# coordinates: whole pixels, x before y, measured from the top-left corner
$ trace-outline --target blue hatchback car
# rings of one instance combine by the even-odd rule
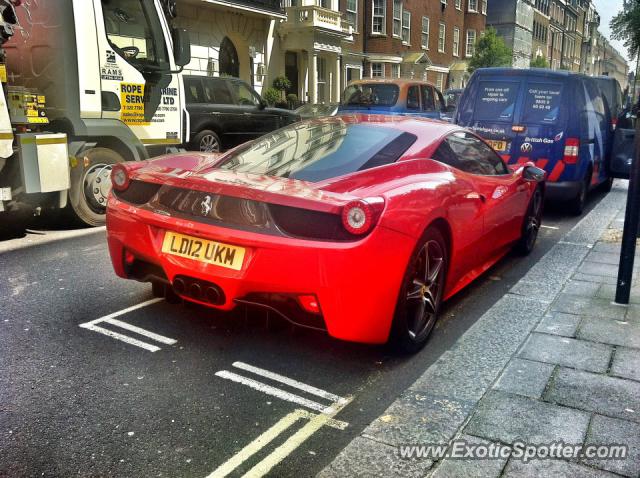
[[[349,84],[344,91],[343,100],[338,108],[338,114],[345,113],[384,114],[419,116],[434,119],[446,119],[447,108],[442,95],[439,90],[429,83],[424,81],[404,79],[376,79],[357,80]]]
[[[582,214],[588,190],[601,185],[606,189],[611,189],[612,179],[608,172],[608,158],[612,143],[611,112],[597,82],[586,76],[560,71],[535,69],[484,68],[475,71],[459,102],[453,122],[472,129],[486,140],[510,164],[533,162],[547,172],[547,200],[567,202],[574,214]]]

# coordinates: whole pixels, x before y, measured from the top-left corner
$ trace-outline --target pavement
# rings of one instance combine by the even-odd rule
[[[446,304],[426,347],[413,357],[398,357],[382,347],[344,343],[315,332],[267,326],[264,314],[240,311],[231,315],[193,306],[153,301],[148,285],[119,279],[113,273],[106,247],[104,230],[86,229],[62,231],[46,223],[0,240],[0,298],[0,476],[20,477],[45,476],[104,476],[115,477],[164,476],[187,477],[261,475],[280,477],[316,476],[407,389],[437,362],[448,356],[502,298],[528,274],[576,225],[580,219],[553,210],[545,212],[544,225],[534,252],[528,258],[510,254]],[[495,337],[484,360],[487,366],[504,367],[506,349]],[[601,209],[610,196],[593,194],[587,210]],[[515,319],[524,327],[525,318]]]
[[[626,197],[626,183],[621,183],[556,244],[446,352],[372,422],[318,475],[323,478],[387,476],[418,477],[534,477],[538,476],[585,477],[640,476],[640,285],[633,285],[630,306],[613,305]],[[517,444],[627,445],[626,459],[576,457],[524,460],[508,455],[492,459],[456,457],[452,451],[456,441],[516,448]],[[407,446],[443,444],[449,455],[405,458]],[[636,255],[636,274],[640,258]]]

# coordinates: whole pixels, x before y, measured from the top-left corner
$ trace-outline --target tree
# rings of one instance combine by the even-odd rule
[[[287,77],[283,76],[277,76],[273,81],[273,87],[280,92],[280,100],[284,100],[285,96],[285,92],[291,88],[291,82]]]
[[[271,87],[263,90],[262,95],[263,100],[270,106],[274,106],[273,105],[280,100],[281,96],[280,92],[276,89]]]
[[[640,0],[628,0],[626,7],[611,20],[610,25],[612,32],[612,38],[623,41],[624,46],[626,47],[631,58],[637,58],[640,53]]]
[[[481,37],[476,41],[474,54],[469,61],[468,72],[472,73],[478,68],[488,67],[511,66],[513,51],[507,47],[502,38],[498,36],[495,29],[489,27]]]
[[[549,66],[547,60],[542,56],[536,56],[535,58],[531,60],[530,65],[531,68],[549,68]]]

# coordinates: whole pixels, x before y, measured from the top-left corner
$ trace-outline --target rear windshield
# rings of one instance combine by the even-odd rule
[[[560,114],[561,98],[563,87],[562,83],[529,83],[526,88],[524,101],[523,118],[523,123],[539,123],[550,124],[555,123]]]
[[[393,128],[364,124],[350,124],[338,117],[326,120],[298,123],[267,135],[230,154],[217,166],[223,169],[254,174],[282,177],[313,182],[319,181],[370,168],[395,162],[417,140],[416,136]]]
[[[373,83],[367,83],[365,84],[357,84],[348,86],[344,93],[344,105],[371,106],[371,105],[380,106],[395,106],[399,95],[399,87],[393,84]]]
[[[513,117],[515,107],[515,103],[518,95],[520,84],[519,82],[493,81],[481,81],[479,84],[479,92],[475,106],[475,117],[477,120],[494,121],[510,121]]]

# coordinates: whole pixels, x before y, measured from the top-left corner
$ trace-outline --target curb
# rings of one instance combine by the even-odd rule
[[[352,440],[318,476],[324,478],[347,476],[396,476],[400,477],[423,476],[429,473],[434,464],[431,460],[410,460],[399,458],[399,445],[446,444],[454,438],[469,419],[483,396],[487,393],[504,368],[542,318],[565,284],[576,271],[589,251],[626,204],[626,189],[616,187],[557,243],[501,298],[447,351],[433,364],[376,419],[357,437]]]

